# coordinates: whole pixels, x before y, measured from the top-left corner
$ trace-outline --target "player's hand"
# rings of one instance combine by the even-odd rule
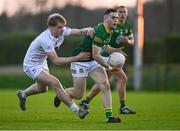
[[[81,52],[81,53],[77,55],[77,60],[89,60],[90,56],[91,58],[91,53],[87,52]]]
[[[116,39],[116,43],[119,44],[123,42],[124,42],[124,36],[123,35],[119,35]]]
[[[114,66],[109,65],[111,64],[107,64],[110,66],[106,69],[109,71],[117,71],[122,68],[120,65]]]
[[[129,36],[124,36],[124,43],[125,43],[129,44],[130,42],[128,41],[130,41],[128,37]]]
[[[91,37],[92,39],[93,37],[95,32],[94,28],[90,27],[89,27],[87,31],[86,35]]]

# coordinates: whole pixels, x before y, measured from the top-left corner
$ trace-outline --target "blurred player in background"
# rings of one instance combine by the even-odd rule
[[[98,25],[94,27],[95,31],[95,33],[93,39],[87,36],[84,36],[84,38],[80,46],[74,51],[74,55],[76,55],[80,53],[81,52],[88,52],[92,55],[91,59],[71,63],[71,68],[73,79],[73,88],[69,88],[66,90],[69,95],[74,99],[78,99],[78,100],[82,98],[86,87],[86,79],[89,75],[98,86],[96,87],[103,92],[103,104],[105,112],[106,118],[106,122],[111,123],[118,123],[122,120],[121,119],[117,117],[113,117],[112,110],[112,101],[110,87],[108,80],[108,78],[104,68],[108,70],[112,70],[112,68],[109,64],[104,61],[100,55],[101,50],[103,49],[109,51],[107,52],[119,51],[119,49],[108,46],[109,41],[110,41],[113,29],[115,29],[117,25],[118,19],[118,14],[116,10],[112,9],[107,9],[105,12],[104,17],[104,21],[103,23],[99,23]],[[54,103],[55,107],[58,107],[60,103],[59,99],[55,96]]]
[[[124,6],[120,6],[116,8],[119,17],[118,20],[118,24],[112,36],[111,40],[109,44],[111,47],[118,48],[122,47],[124,44],[132,46],[134,43],[134,39],[132,30],[131,26],[128,22],[127,20],[128,12],[127,8]],[[117,90],[119,97],[120,104],[119,111],[122,114],[136,114],[136,112],[130,109],[125,105],[126,95],[126,89],[127,77],[125,73],[122,68],[117,69],[119,70],[114,71],[106,70],[107,73],[109,78],[110,78],[113,74],[117,80]],[[80,104],[84,109],[88,109],[89,107],[88,105],[93,98],[99,93],[100,89],[97,86],[99,85],[94,85],[91,89],[88,95],[85,99],[80,102]],[[108,61],[109,53],[105,51],[101,53],[101,54],[106,62]]]
[[[25,74],[37,82],[33,84],[26,89],[17,91],[17,95],[19,99],[20,103],[20,107],[24,112],[26,109],[26,98],[32,95],[34,95],[45,92],[48,90],[48,86],[52,87],[56,93],[57,97],[62,101],[73,111],[82,119],[83,118],[88,114],[88,111],[82,110],[73,102],[72,101],[71,97],[67,94],[60,82],[57,78],[49,73],[49,71],[47,63],[47,58],[49,58],[54,64],[59,65],[68,63],[81,60],[85,60],[89,58],[90,54],[88,53],[83,53],[83,52],[72,57],[58,57],[55,48],[59,48],[59,46],[63,43],[64,39],[64,36],[75,35],[82,35],[86,34],[92,36],[93,36],[93,33],[94,29],[92,28],[77,29],[73,29],[66,27],[66,22],[65,18],[61,15],[57,13],[56,13],[49,15],[47,22],[48,28],[43,32],[35,39],[33,40],[28,49],[25,56],[23,64],[23,67]]]

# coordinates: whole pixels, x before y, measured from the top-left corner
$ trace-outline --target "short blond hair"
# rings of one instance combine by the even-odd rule
[[[56,26],[58,22],[63,23],[65,26],[67,23],[67,22],[65,18],[61,15],[58,13],[54,13],[50,15],[49,16],[47,20],[47,23],[48,27],[51,26]]]

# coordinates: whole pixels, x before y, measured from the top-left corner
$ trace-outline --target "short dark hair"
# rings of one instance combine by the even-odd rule
[[[111,13],[118,12],[114,9],[110,9],[112,8],[108,9],[104,12],[104,15],[109,15]]]

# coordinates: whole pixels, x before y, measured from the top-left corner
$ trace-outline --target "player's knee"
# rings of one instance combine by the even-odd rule
[[[101,89],[103,91],[105,91],[110,90],[110,86],[108,81],[104,81],[101,85],[100,83]]]
[[[83,90],[81,90],[77,88],[75,95],[76,93],[76,99],[78,100],[82,99],[84,91],[83,93]]]
[[[122,79],[123,84],[124,83],[127,83],[128,78],[127,77],[125,74]]]
[[[125,77],[125,81],[127,84],[128,79],[126,75]]]
[[[55,87],[55,90],[59,90],[57,89],[61,88],[60,83],[61,82],[57,79],[53,79],[55,80],[51,81],[51,85],[52,85],[54,89]]]
[[[127,75],[124,73],[122,73],[122,78],[125,80],[127,80]]]
[[[74,99],[78,100],[82,99],[83,95],[81,92],[73,92],[75,93],[71,94],[71,97]]]
[[[119,83],[124,84],[126,84],[128,79],[126,75],[125,74],[123,75],[122,76],[118,78]]]
[[[83,95],[79,94],[76,96],[76,100],[78,100],[82,99]]]
[[[105,80],[104,85],[106,89],[110,89],[110,85],[108,81],[106,81]]]

